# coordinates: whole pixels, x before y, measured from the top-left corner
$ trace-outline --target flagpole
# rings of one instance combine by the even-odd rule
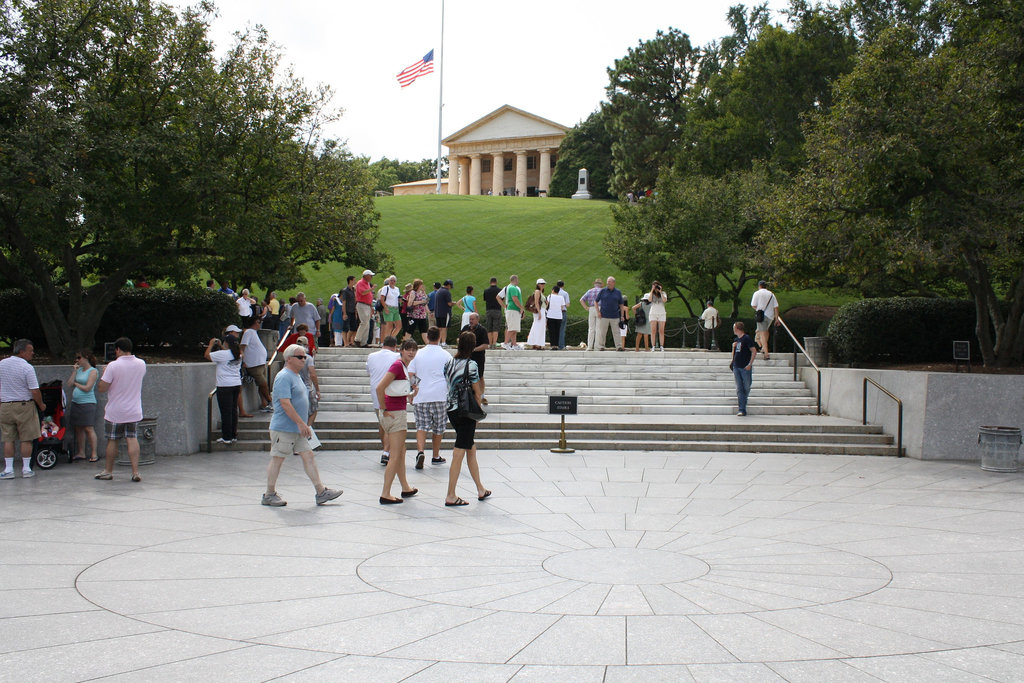
[[[441,0],[441,35],[439,65],[439,102],[437,156],[436,165],[436,194],[441,195],[441,169],[442,147],[442,122],[443,100],[443,68],[444,34],[444,0]]]

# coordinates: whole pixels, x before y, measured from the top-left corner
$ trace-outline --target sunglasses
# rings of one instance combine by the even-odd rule
[[[305,360],[308,357],[305,355],[300,355],[302,356],[296,355],[294,355],[290,358],[295,359]]]

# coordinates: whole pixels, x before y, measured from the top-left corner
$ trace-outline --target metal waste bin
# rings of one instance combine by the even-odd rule
[[[978,441],[981,446],[981,468],[986,471],[999,472],[1018,472],[1018,455],[1022,439],[1020,427],[982,426],[979,433]]]
[[[144,418],[137,424],[137,437],[140,448],[139,465],[154,464],[156,454],[155,433],[157,418]],[[127,453],[126,443],[123,439],[119,440],[117,465],[130,465],[130,460]]]

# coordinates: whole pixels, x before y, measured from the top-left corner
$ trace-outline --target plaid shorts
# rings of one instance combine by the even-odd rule
[[[113,423],[104,419],[105,427],[105,436],[106,440],[114,440],[122,438],[133,439],[137,439],[137,422],[125,423]]]
[[[417,431],[421,431],[428,432],[439,435],[444,434],[446,428],[447,416],[446,410],[447,406],[447,402],[426,402],[424,403],[414,403],[413,406]]]

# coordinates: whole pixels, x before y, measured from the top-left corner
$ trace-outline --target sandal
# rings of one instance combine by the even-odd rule
[[[98,462],[98,458],[96,457],[92,457],[88,459],[87,462],[91,463],[95,463]]]
[[[460,498],[457,498],[454,503],[445,502],[444,505],[449,507],[456,506],[463,506],[468,505],[468,502]]]
[[[478,496],[478,501],[482,501],[491,495],[493,493],[489,490],[485,490],[485,494]]]
[[[141,476],[137,474],[133,474],[131,477],[131,481],[136,482],[141,482]]]
[[[94,476],[94,479],[101,480],[112,480],[113,478],[112,473],[102,472]]]
[[[83,456],[76,456],[72,458],[72,462],[79,462],[84,461],[87,459]]]

